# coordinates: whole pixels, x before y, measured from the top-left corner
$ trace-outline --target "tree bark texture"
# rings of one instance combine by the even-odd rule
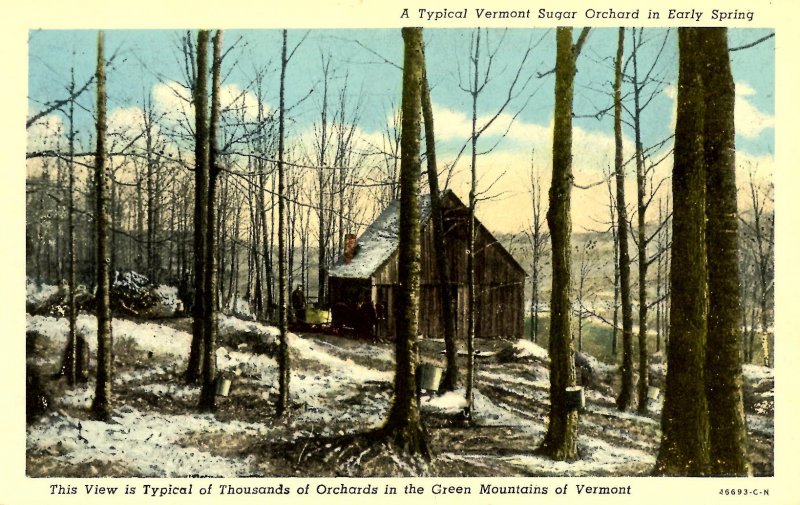
[[[202,385],[200,397],[200,409],[206,411],[215,410],[216,380],[216,346],[219,298],[218,291],[216,208],[216,194],[219,171],[218,138],[220,107],[220,77],[222,32],[217,30],[213,38],[212,83],[212,100],[208,136],[208,192],[205,197],[207,210],[205,227],[206,239],[204,282],[203,354],[202,373]],[[205,110],[195,112],[199,114],[206,114]]]
[[[423,68],[423,80],[421,100],[425,131],[427,171],[430,192],[432,225],[434,226],[434,239],[437,244],[435,248],[439,293],[442,304],[442,318],[444,329],[445,350],[447,366],[440,389],[446,391],[454,391],[458,384],[458,372],[455,319],[453,304],[453,292],[451,288],[449,263],[445,253],[444,221],[438,182],[438,172],[436,159],[434,121],[426,70]]]
[[[110,225],[111,220],[108,196],[110,192],[111,176],[111,169],[106,159],[106,101],[104,49],[103,45],[104,37],[101,30],[98,34],[96,78],[97,92],[96,146],[95,165],[97,246],[96,244],[97,270],[96,301],[97,305],[97,375],[95,397],[92,406],[92,413],[98,420],[109,421],[111,416],[112,388],[112,319],[110,303],[111,270]]]
[[[734,116],[735,92],[728,53],[727,28],[702,29],[704,65],[705,137],[707,244],[709,291],[709,304],[706,367],[706,386],[710,423],[711,474],[733,476],[745,476],[751,473],[747,450],[747,433],[743,403],[741,345],[739,320],[740,306],[738,251],[738,235]]]
[[[619,243],[619,253],[618,257],[620,282],[620,299],[622,315],[622,354],[621,377],[621,390],[617,400],[617,408],[622,411],[627,410],[633,403],[633,354],[632,313],[630,283],[630,261],[628,245],[628,224],[624,185],[625,181],[623,162],[622,115],[622,62],[624,54],[624,28],[619,28],[618,45],[615,63],[614,108],[615,156],[617,223],[617,235]]]
[[[420,129],[421,94],[424,63],[421,28],[403,28],[404,54],[402,97],[402,138],[400,179],[401,185],[398,266],[400,283],[398,297],[399,313],[396,324],[396,366],[393,403],[384,429],[397,446],[406,452],[428,454],[416,391],[415,369],[417,361],[418,308],[419,302],[420,246],[419,217]]]
[[[279,391],[277,409],[278,416],[286,412],[289,402],[289,383],[290,375],[288,341],[286,266],[286,254],[285,233],[286,213],[285,206],[286,180],[284,161],[285,109],[285,78],[287,62],[287,31],[283,29],[279,99],[279,126],[278,149],[278,286],[278,301],[279,347],[278,357],[279,371]]]
[[[662,417],[662,438],[656,462],[655,473],[669,475],[705,475],[709,461],[709,422],[705,389],[706,345],[708,302],[705,211],[706,211],[705,166],[703,135],[706,106],[702,79],[703,69],[702,47],[698,29],[679,28],[679,77],[672,185],[673,203],[673,235],[671,261],[671,299],[670,316],[671,324],[667,349],[668,368]]]
[[[208,109],[207,86],[207,53],[209,34],[208,30],[199,30],[197,40],[197,71],[193,94],[195,113],[195,197],[194,220],[194,282],[193,321],[192,325],[193,335],[188,366],[186,373],[187,382],[194,383],[199,379],[201,371],[201,348],[205,338],[205,326],[204,321],[205,311],[205,268],[207,249],[208,206],[207,201],[209,181],[208,126],[206,113]]]
[[[578,411],[567,406],[566,389],[575,385],[574,349],[570,325],[571,302],[570,298],[571,268],[571,250],[570,245],[571,223],[570,211],[572,182],[572,116],[573,78],[575,71],[575,58],[572,41],[572,29],[560,27],[557,31],[557,43],[553,145],[553,167],[547,219],[551,237],[552,255],[551,321],[550,326],[549,351],[551,362],[550,387],[550,407],[547,433],[539,450],[551,458],[559,460],[573,460],[577,458],[577,443]]]

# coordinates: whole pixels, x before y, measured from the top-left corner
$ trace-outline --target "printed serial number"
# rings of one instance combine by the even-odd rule
[[[718,491],[720,495],[729,496],[769,496],[769,489],[756,489],[734,488],[722,488]]]

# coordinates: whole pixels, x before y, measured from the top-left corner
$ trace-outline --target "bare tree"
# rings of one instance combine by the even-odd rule
[[[583,334],[583,327],[585,318],[593,314],[593,310],[587,307],[587,299],[592,293],[592,286],[590,286],[590,276],[598,267],[595,255],[597,244],[597,239],[589,238],[581,244],[574,247],[578,258],[578,282],[575,300],[577,305],[574,310],[577,320],[577,350],[582,352]]]
[[[754,173],[751,167],[747,189],[749,194],[751,207],[750,218],[740,217],[740,221],[744,226],[744,231],[750,244],[750,249],[754,263],[755,280],[757,296],[757,302],[761,332],[761,340],[763,356],[763,365],[772,366],[772,350],[769,339],[770,308],[773,295],[774,273],[774,212],[770,211],[773,191],[772,184],[762,185],[757,182]],[[754,319],[750,326],[755,326]]]
[[[577,449],[578,410],[567,402],[567,388],[575,386],[576,378],[573,343],[570,316],[571,256],[570,237],[571,233],[572,135],[573,84],[576,67],[576,61],[580,48],[588,33],[588,29],[583,30],[577,44],[573,45],[571,28],[558,28],[556,38],[555,101],[553,141],[553,169],[547,215],[547,221],[550,232],[552,253],[552,278],[549,352],[551,361],[550,380],[550,407],[547,432],[538,451],[556,460],[573,460],[578,457]]]
[[[286,180],[284,162],[285,110],[285,87],[286,67],[291,56],[287,57],[287,30],[282,30],[282,40],[279,100],[278,163],[278,285],[278,305],[279,343],[278,361],[279,367],[279,395],[276,407],[276,412],[278,416],[286,414],[289,401],[289,382],[290,376],[288,344],[286,266],[285,224],[286,220],[285,207]]]
[[[619,28],[618,45],[615,63],[614,105],[616,200],[617,231],[619,280],[620,288],[620,300],[622,315],[622,326],[623,354],[621,370],[622,384],[617,401],[618,410],[627,410],[631,405],[633,398],[633,357],[632,312],[630,294],[630,261],[628,249],[628,221],[624,187],[625,181],[623,158],[622,125],[622,96],[621,91],[623,74],[622,69],[622,63],[624,47],[624,28]]]
[[[435,147],[434,119],[423,49],[423,73],[421,103],[425,130],[427,173],[430,192],[431,210],[431,217],[434,228],[435,250],[439,297],[441,301],[441,314],[443,325],[447,365],[441,390],[454,391],[458,384],[458,373],[455,312],[451,279],[450,265],[446,254],[444,220],[439,187],[437,161]]]
[[[424,70],[422,28],[402,28],[405,47],[403,71],[402,124],[400,225],[398,255],[398,273],[400,284],[398,296],[399,308],[396,332],[396,367],[394,385],[394,396],[388,418],[383,430],[395,445],[412,454],[429,455],[420,416],[420,411],[416,391],[415,371],[417,358],[416,340],[418,331],[420,253],[419,186],[420,164],[420,126],[421,94]]]
[[[195,115],[195,191],[194,214],[194,299],[192,311],[193,317],[193,336],[191,344],[189,361],[186,373],[186,381],[193,384],[201,377],[202,345],[205,341],[205,327],[204,320],[206,312],[205,305],[205,264],[207,253],[208,205],[207,201],[209,180],[208,129],[206,112],[208,108],[207,83],[207,54],[209,35],[208,30],[200,30],[197,35],[196,58],[197,71],[192,92]]]
[[[109,236],[110,226],[110,218],[108,197],[110,189],[110,167],[106,159],[106,91],[103,31],[99,31],[97,41],[97,64],[96,71],[97,93],[96,144],[95,165],[97,246],[97,281],[96,294],[97,316],[97,373],[95,395],[91,410],[98,420],[107,421],[111,419],[112,389],[112,320],[110,302],[111,264]]]
[[[537,342],[539,334],[539,318],[540,306],[539,291],[546,244],[549,239],[549,232],[545,231],[545,226],[542,203],[541,190],[542,186],[541,179],[538,169],[533,167],[533,150],[531,156],[530,188],[532,209],[532,218],[530,227],[526,234],[532,253],[531,288],[531,326],[530,331],[531,341]]]
[[[526,91],[533,75],[523,76],[523,69],[532,49],[528,47],[524,53],[509,85],[503,101],[492,116],[479,126],[478,121],[478,102],[481,95],[494,77],[492,67],[499,50],[502,46],[502,40],[494,47],[490,46],[488,40],[482,46],[481,39],[481,29],[476,29],[470,40],[470,63],[467,84],[459,84],[460,89],[470,95],[472,108],[471,133],[469,144],[471,149],[470,168],[471,180],[469,198],[467,273],[468,296],[467,341],[467,362],[466,393],[467,405],[464,411],[465,418],[471,422],[474,396],[476,319],[477,299],[475,281],[475,237],[476,233],[475,214],[476,207],[479,200],[477,164],[479,139],[495,122],[513,101],[521,96]],[[512,117],[511,122],[524,108],[526,101]],[[480,154],[491,152],[492,148]],[[485,64],[481,58],[486,58]]]
[[[215,410],[216,353],[217,327],[219,305],[216,232],[217,220],[216,195],[220,170],[220,160],[218,143],[220,112],[220,88],[222,32],[218,29],[213,37],[212,82],[212,99],[207,140],[208,144],[208,159],[207,163],[208,177],[208,193],[204,196],[207,218],[203,232],[206,234],[206,248],[204,262],[204,309],[202,386],[199,405],[201,410],[210,411]],[[206,115],[206,108],[195,111],[197,115]],[[198,69],[204,68],[205,62],[198,61]],[[198,55],[202,51],[198,47]]]

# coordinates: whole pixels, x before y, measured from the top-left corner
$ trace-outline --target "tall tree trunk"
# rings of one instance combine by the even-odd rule
[[[620,253],[618,229],[618,219],[617,215],[616,202],[612,188],[611,178],[609,176],[608,185],[610,225],[613,247],[613,279],[614,291],[612,321],[611,355],[614,362],[616,362],[618,338],[619,309],[620,291],[620,270],[619,255]],[[617,161],[615,155],[615,171]]]
[[[438,181],[438,172],[435,149],[435,143],[434,120],[426,68],[424,68],[421,100],[424,121],[427,161],[427,175],[429,184],[431,204],[431,217],[434,228],[435,254],[435,259],[437,267],[439,296],[441,301],[441,315],[444,332],[445,350],[447,365],[441,389],[445,391],[454,391],[458,384],[458,373],[457,352],[455,318],[453,304],[453,292],[451,288],[451,274],[445,251],[444,221],[441,197]]]
[[[706,97],[703,88],[703,47],[699,39],[699,29],[679,28],[679,75],[672,184],[673,204],[673,234],[671,258],[671,302],[670,315],[671,325],[667,347],[668,367],[661,423],[662,437],[654,473],[669,475],[702,475],[707,472],[709,461],[709,423],[705,387],[707,308],[708,299],[705,213],[706,209],[705,166],[703,138]]]
[[[477,204],[477,142],[478,138],[477,123],[477,103],[479,92],[479,73],[478,64],[480,52],[480,29],[476,29],[475,52],[471,57],[473,64],[473,82],[471,86],[472,109],[471,150],[470,172],[471,178],[470,182],[468,228],[468,248],[466,265],[467,273],[467,327],[466,344],[467,360],[466,383],[466,399],[467,405],[463,413],[468,423],[473,421],[475,370],[476,307],[475,250],[475,208]]]
[[[636,171],[637,191],[637,221],[638,273],[638,317],[639,329],[638,333],[639,355],[639,380],[637,386],[638,397],[637,401],[639,413],[647,413],[648,376],[647,316],[648,312],[647,296],[647,273],[648,267],[646,225],[646,215],[645,190],[646,180],[643,147],[641,137],[641,115],[642,109],[640,101],[641,87],[638,74],[638,49],[634,38],[632,59],[634,72],[633,76],[634,92],[634,122]],[[635,29],[632,33],[635,37]]]
[[[619,28],[618,45],[615,66],[614,104],[615,116],[614,122],[615,138],[615,160],[617,218],[619,249],[620,298],[622,317],[622,348],[623,353],[621,371],[622,384],[620,393],[617,399],[617,408],[622,411],[627,410],[633,402],[633,355],[632,314],[630,286],[630,260],[628,248],[628,229],[627,210],[625,200],[625,177],[623,167],[622,116],[622,100],[621,96],[622,76],[622,64],[624,45],[624,28]]]
[[[109,233],[111,220],[108,197],[110,190],[111,170],[106,160],[106,104],[104,42],[103,32],[99,31],[97,42],[97,67],[96,72],[97,94],[96,145],[95,164],[96,192],[97,207],[96,212],[97,234],[97,284],[96,293],[97,315],[97,375],[95,397],[92,406],[92,412],[95,418],[105,421],[110,420],[111,415],[112,389],[112,319],[110,303],[111,265]]]
[[[290,369],[288,343],[287,301],[286,270],[286,244],[285,237],[286,231],[285,199],[286,193],[284,157],[285,113],[285,81],[287,62],[287,30],[283,30],[282,39],[279,104],[278,167],[278,289],[278,303],[279,345],[278,357],[279,371],[279,393],[276,408],[277,415],[285,415],[289,404],[289,395]]]
[[[67,257],[67,314],[69,322],[69,333],[61,367],[59,374],[67,376],[67,381],[70,386],[74,386],[78,380],[84,380],[85,366],[83,358],[84,349],[83,340],[78,338],[76,329],[77,311],[75,291],[77,285],[76,262],[75,213],[75,205],[74,200],[75,182],[74,145],[75,138],[74,123],[74,100],[70,100],[69,104],[68,115],[69,130],[68,137],[69,146],[67,164],[67,235],[66,239]],[[74,69],[71,69],[70,95],[73,95],[75,90]]]
[[[205,267],[207,251],[208,201],[209,172],[207,112],[208,108],[207,85],[207,53],[209,34],[208,30],[199,30],[197,41],[197,73],[193,93],[195,109],[195,198],[194,221],[194,276],[193,331],[188,367],[186,373],[186,381],[194,384],[201,376],[201,348],[205,340],[205,326],[204,321],[206,312],[205,303]]]
[[[656,284],[656,329],[656,352],[660,352],[661,346],[661,335],[662,327],[661,323],[662,315],[662,271],[663,249],[663,244],[661,238],[663,232],[658,232],[658,247],[657,273]],[[661,203],[659,200],[659,222],[660,227],[663,223],[663,216]]]
[[[143,121],[145,137],[146,153],[146,198],[147,202],[146,229],[146,266],[147,276],[155,285],[158,281],[157,274],[155,237],[156,219],[156,198],[154,184],[154,168],[155,160],[153,156],[154,150],[152,132],[152,112],[149,105],[145,102],[143,110]]]
[[[325,193],[327,189],[326,176],[326,151],[328,139],[327,127],[328,85],[328,63],[323,62],[323,69],[324,73],[322,106],[320,132],[320,139],[318,165],[318,227],[319,231],[318,252],[318,287],[317,302],[320,307],[325,307],[326,289],[326,241],[327,237],[326,230],[327,223],[326,216],[326,202]]]
[[[419,405],[416,393],[415,371],[417,360],[417,346],[415,342],[418,332],[420,254],[419,202],[420,148],[420,123],[421,95],[424,66],[422,28],[402,28],[405,47],[403,69],[401,183],[398,273],[400,281],[398,296],[398,312],[396,334],[396,368],[394,386],[394,397],[384,431],[396,445],[407,453],[429,455],[421,422]]]
[[[708,265],[709,301],[706,370],[706,390],[710,419],[715,420],[710,425],[711,474],[727,476],[745,476],[751,473],[747,450],[747,433],[743,403],[741,347],[739,320],[740,306],[738,251],[738,235],[734,121],[735,92],[728,53],[727,28],[702,29],[705,99],[706,104],[705,125],[706,200],[707,228],[706,232]]]
[[[218,283],[216,225],[216,191],[220,169],[219,165],[218,140],[220,105],[220,95],[219,97],[222,34],[221,30],[217,30],[213,38],[212,83],[212,100],[208,136],[208,163],[209,179],[208,192],[206,196],[207,212],[205,227],[206,239],[204,293],[204,308],[203,349],[202,385],[199,406],[202,411],[215,411],[216,346],[219,297],[218,292]],[[206,114],[206,109],[196,111],[196,114]]]
[[[572,123],[573,77],[575,73],[575,53],[573,49],[571,28],[558,27],[557,32],[557,42],[553,144],[553,167],[547,218],[552,247],[552,278],[549,352],[551,361],[550,384],[550,407],[547,433],[538,451],[554,459],[567,461],[577,459],[577,444],[578,410],[567,405],[567,388],[575,385],[575,367],[573,342],[570,328],[571,234],[572,144]]]

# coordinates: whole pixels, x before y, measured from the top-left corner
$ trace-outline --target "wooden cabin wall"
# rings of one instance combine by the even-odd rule
[[[525,273],[483,225],[478,223],[476,234],[476,290],[477,296],[476,335],[483,338],[510,337],[522,338],[524,330],[524,291]],[[446,251],[451,268],[451,279],[455,297],[457,316],[457,337],[465,340],[467,331],[467,271],[466,264],[468,244],[467,210],[452,197],[444,200],[445,209]],[[441,301],[438,292],[438,273],[435,260],[433,226],[423,226],[421,240],[420,313],[419,328],[426,338],[442,338]],[[371,280],[374,304],[383,303],[386,308],[386,319],[379,323],[379,332],[383,338],[394,336],[398,273],[398,256],[396,252],[374,274]],[[349,290],[339,287],[340,282],[363,286],[363,280],[331,278],[331,302],[338,300]]]

